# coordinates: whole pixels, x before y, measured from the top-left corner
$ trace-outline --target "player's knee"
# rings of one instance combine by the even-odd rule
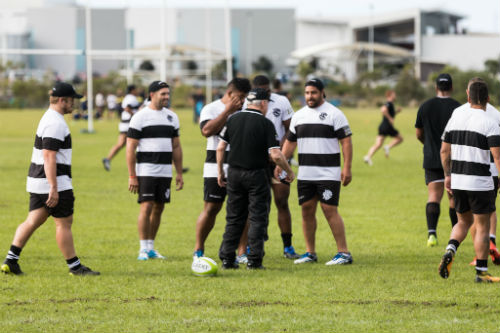
[[[214,217],[217,215],[221,208],[221,205],[218,204],[208,203],[205,206],[205,211],[206,215],[210,217]]]
[[[289,208],[288,203],[288,199],[286,198],[275,198],[275,204],[278,210],[288,210]]]

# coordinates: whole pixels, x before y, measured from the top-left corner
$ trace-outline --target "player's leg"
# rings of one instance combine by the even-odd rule
[[[222,207],[223,202],[210,202],[204,201],[204,205],[203,209],[198,218],[196,224],[196,234],[195,253],[200,250],[204,252],[204,244],[215,224],[216,218]],[[202,256],[203,252],[199,255]]]
[[[345,228],[343,220],[338,212],[338,207],[329,205],[321,202],[320,204],[323,212],[332,232],[337,245],[338,252],[349,253],[346,240],[345,232]]]
[[[292,245],[292,220],[290,211],[288,203],[290,192],[290,185],[281,183],[272,183],[272,189],[274,198],[274,202],[276,206],[277,210],[278,220],[278,225],[280,229],[282,241],[283,242],[284,254],[285,257],[291,259],[296,259],[299,257],[296,253]]]
[[[111,161],[116,154],[126,145],[126,133],[120,133],[118,137],[117,142],[110,150],[107,156],[108,157],[103,158],[102,161],[104,167],[108,172],[110,169],[110,165]]]
[[[364,156],[364,160],[366,164],[372,165],[372,161],[371,159],[376,152],[378,150],[381,148],[384,142],[385,138],[385,136],[381,135],[377,135],[374,145],[370,147],[370,148],[366,156]]]
[[[489,239],[490,223],[490,213],[485,214],[474,214],[474,223],[476,226],[476,234],[474,240],[474,247],[476,255],[476,277],[475,282],[500,282],[500,278],[492,276],[488,274],[488,256],[490,253]]]
[[[247,220],[240,239],[237,252],[238,254],[236,258],[236,261],[240,264],[246,264],[248,263],[248,259],[247,255],[249,251],[248,240],[248,236],[249,224],[248,220]]]
[[[138,218],[138,231],[140,243],[140,248],[139,253],[138,260],[147,260],[148,258],[149,247],[150,233],[150,219],[151,213],[153,209],[153,201],[141,201],[140,204],[140,210]]]
[[[444,182],[438,181],[432,181],[428,183],[428,198],[426,206],[426,215],[428,234],[427,246],[431,247],[437,245],[437,227],[440,214],[440,203],[442,199],[444,191]],[[426,169],[426,179],[428,179],[429,175],[432,171]]]
[[[42,207],[30,211],[25,221],[17,227],[13,240],[4,262],[1,267],[1,271],[7,274],[11,273],[17,275],[22,274],[18,261],[22,250],[33,233],[39,227],[46,221],[49,215],[48,210]]]
[[[154,201],[149,220],[150,221],[149,228],[147,243],[148,257],[151,259],[167,259],[156,250],[155,251],[154,243],[157,234],[161,223],[161,218],[164,208],[165,202],[160,202]]]
[[[389,144],[388,143],[388,148],[391,149],[396,146],[402,143],[403,142],[403,138],[399,132],[396,136],[395,135]]]
[[[315,197],[301,204],[301,208],[302,214],[302,227],[305,241],[306,245],[306,253],[314,255],[316,254],[315,249],[315,234],[317,227],[316,212],[318,200],[319,198]]]

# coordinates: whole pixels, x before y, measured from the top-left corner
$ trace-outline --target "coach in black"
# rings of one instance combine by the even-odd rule
[[[239,268],[235,260],[235,253],[247,219],[249,224],[248,239],[249,249],[247,269],[261,269],[264,252],[264,243],[267,233],[270,198],[270,186],[268,168],[269,158],[286,171],[287,175],[287,181],[291,182],[294,178],[294,174],[280,150],[279,144],[274,126],[270,120],[265,117],[270,96],[268,90],[257,88],[250,91],[247,97],[247,108],[231,117],[227,122],[220,134],[221,140],[217,148],[218,182],[220,186],[227,186],[227,192],[228,196],[226,218],[227,223],[220,250],[219,256],[223,263],[223,268]],[[227,160],[229,166],[226,184],[223,164],[225,149],[228,144],[232,145]]]

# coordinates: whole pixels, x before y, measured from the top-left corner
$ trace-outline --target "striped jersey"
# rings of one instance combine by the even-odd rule
[[[339,140],[352,135],[347,119],[343,113],[338,108],[327,102],[325,102],[317,108],[304,107],[295,113],[292,118],[290,125],[290,130],[287,140],[297,142],[298,148],[299,169],[297,179],[302,180],[316,181],[320,180],[337,181],[341,181],[341,164]]]
[[[496,122],[500,127],[500,112],[494,107],[491,104],[487,103],[486,114],[488,116]],[[490,171],[493,177],[494,176],[498,176],[499,174],[493,159],[492,155],[490,153]],[[459,110],[463,108],[470,107],[470,103],[466,103],[464,104],[455,110]]]
[[[285,96],[279,95],[275,93],[271,93],[270,100],[268,104],[268,108],[266,116],[273,124],[275,128],[276,132],[278,136],[278,141],[280,142],[286,133],[285,128],[283,124],[284,121],[291,119],[294,113],[293,109],[289,101]],[[245,98],[245,102],[241,110],[246,110],[248,106]]]
[[[56,175],[58,192],[72,189],[71,168],[72,148],[72,144],[70,132],[62,114],[54,110],[49,108],[42,117],[37,128],[33,151],[27,181],[27,191],[31,193],[46,194],[50,192],[50,186],[46,177],[44,166],[43,150],[49,150],[56,151]]]
[[[203,171],[203,178],[218,178],[218,172],[216,160],[216,150],[220,139],[218,133],[217,133],[207,138],[206,155]],[[225,109],[225,104],[219,99],[215,101],[204,106],[201,111],[200,118],[200,127],[202,128],[209,121],[217,118]],[[223,166],[226,174],[228,166],[226,160]],[[229,144],[225,150],[229,152]],[[227,159],[227,152],[226,157]]]
[[[471,108],[468,104],[455,110],[444,131],[442,138],[443,141],[451,144],[451,189],[474,191],[486,191],[494,189],[493,181],[490,169],[490,147],[500,147],[500,128],[498,123],[488,116],[484,110]]]
[[[132,94],[127,94],[124,98],[122,102],[122,107],[123,111],[121,113],[121,117],[119,125],[119,129],[120,133],[127,133],[130,121],[132,117],[132,116],[129,112],[125,111],[126,107],[130,106],[134,115],[137,111],[140,105],[139,101],[138,101],[136,96]]]
[[[139,176],[161,177],[172,178],[172,156],[173,138],[179,136],[179,120],[177,115],[171,110],[164,108],[161,110],[153,110],[149,107],[145,107],[134,115],[131,120],[127,135],[130,138],[139,140],[136,152],[136,175]]]

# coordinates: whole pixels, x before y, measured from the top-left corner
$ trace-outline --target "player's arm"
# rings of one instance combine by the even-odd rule
[[[220,115],[215,118],[208,121],[204,124],[201,130],[203,136],[208,137],[219,133],[224,126],[229,116],[238,110],[242,108],[242,102],[236,95],[231,95],[229,102],[225,105],[225,109]]]
[[[292,157],[295,150],[297,146],[297,142],[286,139],[281,150],[282,153],[286,160],[287,161]],[[275,178],[279,179],[279,175],[281,174],[284,169],[281,166],[277,165],[274,171],[274,174]]]
[[[422,128],[416,128],[416,136],[419,141],[423,144],[424,144],[424,129]]]
[[[351,182],[352,178],[352,173],[351,171],[353,150],[351,136],[348,136],[339,140],[342,149],[343,161],[343,165],[341,173],[341,181],[343,186],[347,186]]]
[[[56,155],[57,151],[47,149],[43,149],[42,151],[44,162],[44,169],[46,177],[50,187],[48,198],[45,204],[49,207],[54,207],[57,205],[59,197],[58,191],[57,180],[57,170]]]
[[[218,182],[219,186],[224,187],[226,186],[225,175],[223,166],[224,162],[224,156],[227,145],[228,144],[224,140],[220,140],[216,150],[216,157],[218,172]]]
[[[442,166],[444,171],[445,177],[445,181],[444,185],[446,190],[449,194],[452,194],[451,187],[451,144],[447,142],[443,141],[441,147],[440,153]]]
[[[283,170],[287,173],[286,181],[291,182],[294,180],[295,176],[287,160],[284,155],[280,150],[279,148],[273,148],[269,149],[269,154],[272,161]],[[277,179],[279,179],[278,176]]]
[[[283,121],[282,120],[283,127],[284,125],[285,133],[280,143],[280,147],[283,147],[284,144],[289,132],[290,122],[291,122],[291,118]]]
[[[135,154],[139,141],[139,140],[127,137],[126,148],[126,159],[129,175],[129,192],[136,193],[138,189],[138,182],[135,169],[136,163],[136,154]]]
[[[183,170],[183,155],[179,137],[174,137],[172,140],[172,157],[174,166],[176,170],[176,190],[181,190],[183,187],[184,182],[183,181],[182,168]]]
[[[383,116],[387,118],[391,125],[394,125],[394,119],[390,116],[389,111],[386,105],[384,105],[383,107],[382,105],[381,111],[383,114]]]

